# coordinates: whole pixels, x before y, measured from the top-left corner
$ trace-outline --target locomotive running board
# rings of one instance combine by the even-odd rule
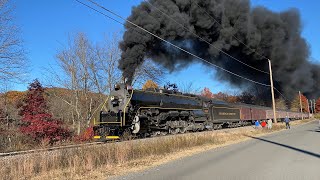
[[[108,140],[113,140],[120,139],[120,137],[118,136],[105,136],[105,139]],[[95,136],[92,138],[96,139],[100,139],[104,137],[102,136]]]
[[[118,136],[106,136],[106,139],[120,139],[120,137]]]

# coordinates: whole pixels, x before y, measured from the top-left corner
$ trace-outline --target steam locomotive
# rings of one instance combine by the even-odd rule
[[[233,104],[206,98],[205,97],[189,94],[182,94],[175,90],[161,89],[154,89],[145,91],[139,90],[134,90],[131,86],[124,84],[117,84],[114,88],[101,108],[98,122],[94,121],[94,138],[101,140],[118,139],[127,134],[143,137],[161,135],[183,133],[190,131],[198,131],[219,129],[225,127],[238,127],[252,124],[256,120],[262,120],[273,119],[273,112],[271,108],[238,103],[239,104]],[[286,111],[277,110],[277,118],[282,120],[286,116],[293,119],[299,119],[303,117],[308,117],[308,114]]]

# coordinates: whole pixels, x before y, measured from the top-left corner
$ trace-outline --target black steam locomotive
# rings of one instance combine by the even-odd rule
[[[231,104],[221,101],[217,101],[199,96],[190,94],[184,94],[180,93],[175,90],[161,89],[155,89],[148,91],[135,90],[130,86],[124,84],[120,84],[115,86],[114,90],[110,94],[108,98],[103,105],[102,110],[99,116],[99,122],[95,122],[94,130],[95,134],[94,138],[102,140],[117,139],[125,134],[127,134],[144,137],[149,136],[183,133],[187,131],[198,131],[219,129],[224,126],[229,127],[237,127],[251,124],[253,120],[262,120],[272,118],[271,108],[262,107],[239,104]],[[300,118],[308,115],[304,114],[284,111],[279,111],[279,118],[283,118],[288,115],[292,118]]]

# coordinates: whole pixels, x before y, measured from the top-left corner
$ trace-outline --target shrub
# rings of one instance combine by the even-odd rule
[[[22,115],[22,125],[20,129],[22,133],[28,135],[34,139],[35,141],[39,143],[45,139],[51,144],[55,142],[60,141],[69,137],[71,133],[68,129],[62,127],[62,122],[58,120],[52,118],[52,115],[48,113],[48,107],[44,97],[44,90],[39,81],[35,80],[34,82],[30,84],[27,94],[25,97],[19,114]]]

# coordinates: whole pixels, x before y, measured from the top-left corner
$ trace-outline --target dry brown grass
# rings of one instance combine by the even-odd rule
[[[85,147],[74,149],[70,149],[26,155],[10,157],[0,159],[0,178],[5,179],[96,179],[104,179],[109,176],[116,175],[142,169],[196,153],[206,150],[231,144],[249,139],[249,136],[257,136],[284,129],[284,124],[279,123],[270,130],[263,129],[257,130],[250,127],[241,128],[237,129],[185,134],[176,136],[169,136],[157,138],[123,142],[119,143],[110,143],[98,146]],[[309,122],[309,120],[291,122],[294,125]]]

